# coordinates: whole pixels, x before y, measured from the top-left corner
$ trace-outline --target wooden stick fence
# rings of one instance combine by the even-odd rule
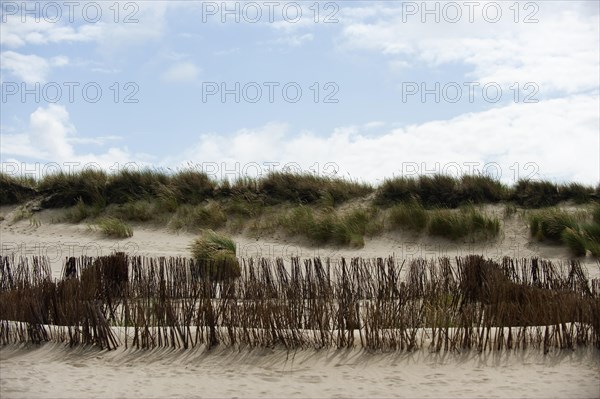
[[[206,271],[221,265],[209,261],[199,262],[190,259],[135,257],[119,253],[110,256],[66,258],[62,280],[52,281],[48,259],[41,257],[0,257],[0,344],[51,341],[65,342],[71,345],[96,345],[110,350],[121,346],[148,349],[160,347],[187,348],[221,345],[240,347],[327,348],[362,347],[371,350],[413,350],[424,347],[434,351],[451,351],[467,349],[490,350],[570,348],[592,345],[600,349],[600,284],[598,279],[590,280],[578,261],[558,265],[546,260],[504,258],[500,263],[478,256],[432,260],[419,259],[397,263],[394,258],[338,260],[292,258],[288,265],[281,259],[241,259],[242,275],[236,279],[221,279]]]

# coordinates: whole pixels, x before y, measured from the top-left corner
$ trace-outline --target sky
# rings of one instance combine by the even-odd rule
[[[544,179],[598,184],[600,180],[600,3],[596,1],[459,1],[455,2],[347,1],[227,1],[110,1],[1,2],[0,50],[0,161],[4,173],[40,176],[50,173],[99,168],[114,172],[125,169],[202,170],[217,179],[264,175],[270,171],[289,171],[341,177],[378,184],[386,177],[441,173],[455,175],[482,173],[511,184],[520,179]]]

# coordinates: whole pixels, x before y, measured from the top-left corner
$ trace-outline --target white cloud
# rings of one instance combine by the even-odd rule
[[[171,83],[188,83],[197,81],[199,74],[201,71],[194,63],[185,61],[175,64],[170,67],[163,73],[162,78],[165,81]]]
[[[69,119],[69,115],[64,106],[51,104],[46,107],[38,107],[30,116],[28,130],[24,133],[7,135],[3,133],[2,142],[2,153],[22,156],[40,159],[68,159],[73,157],[73,148],[69,140],[71,136],[75,133],[75,129]]]
[[[42,83],[46,82],[49,73],[52,67],[59,67],[68,65],[69,59],[63,56],[59,56],[48,59],[32,54],[28,55],[21,54],[13,51],[5,51],[0,54],[0,62],[2,70],[6,70],[18,78],[28,83]]]
[[[30,128],[28,133],[30,141],[47,156],[55,157],[61,159],[66,159],[73,156],[73,149],[68,140],[70,135],[74,133],[75,129],[69,120],[69,115],[66,109],[62,106],[54,104],[50,104],[47,108],[40,107],[30,115]]]
[[[598,96],[580,95],[566,98],[541,101],[536,104],[514,104],[477,113],[467,113],[448,120],[440,120],[388,130],[376,135],[370,129],[384,127],[376,121],[357,126],[345,126],[334,129],[329,135],[323,136],[307,131],[296,132],[285,123],[272,122],[258,128],[238,130],[230,134],[215,132],[200,135],[198,142],[165,159],[159,165],[173,167],[200,160],[226,166],[223,170],[242,172],[249,163],[263,165],[267,162],[279,162],[280,166],[294,162],[306,170],[321,170],[333,163],[339,166],[339,174],[377,183],[379,179],[405,173],[415,166],[421,173],[444,172],[456,173],[456,168],[444,169],[449,165],[458,165],[464,173],[469,171],[468,163],[475,163],[479,170],[488,165],[487,173],[501,172],[501,179],[510,183],[517,177],[527,177],[529,172],[538,171],[537,177],[561,180],[571,180],[594,184],[599,181],[599,137],[600,123],[596,114],[600,106]],[[106,168],[118,163],[136,162],[140,165],[147,165],[153,158],[143,154],[133,154],[126,148],[112,147],[101,153],[79,153],[75,147],[79,144],[101,144],[119,137],[109,136],[93,138],[78,137],[65,106],[51,104],[46,107],[40,107],[30,115],[29,125],[25,132],[6,134],[9,130],[2,126],[2,159],[23,158],[56,162],[94,163]],[[536,168],[525,167],[531,162]]]
[[[487,167],[490,174],[502,173],[501,178],[508,183],[513,182],[515,177],[528,177],[528,173],[536,170],[524,168],[526,163],[531,162],[537,169],[536,177],[579,181],[594,184],[599,181],[599,123],[598,116],[599,101],[597,96],[574,96],[567,98],[542,101],[536,104],[514,104],[477,113],[467,113],[448,120],[441,120],[390,130],[383,134],[374,136],[368,132],[369,124],[359,127],[353,126],[336,128],[330,135],[324,137],[308,132],[292,132],[287,124],[271,123],[256,129],[243,129],[228,135],[217,133],[203,134],[196,145],[179,157],[164,159],[164,165],[180,164],[199,159],[225,165],[278,161],[281,165],[295,161],[307,169],[316,163],[322,166],[330,161],[339,165],[341,174],[374,182],[382,178],[403,173],[403,163],[411,162],[404,170],[417,165],[422,174],[437,169],[441,173],[445,166],[456,162],[464,173],[469,171],[468,162],[477,162],[480,169]],[[454,173],[454,169],[447,169],[448,173]]]
[[[78,27],[59,22],[55,23],[41,19],[37,23],[34,18],[27,18],[25,22],[21,22],[21,15],[6,15],[6,21],[0,25],[0,45],[12,48],[16,48],[28,45],[42,45],[54,43],[69,42],[87,42],[100,39],[104,27],[103,23],[84,25]]]
[[[151,158],[143,154],[132,154],[125,148],[112,147],[101,153],[79,153],[74,144],[91,144],[102,145],[107,141],[120,140],[119,136],[106,136],[93,138],[77,137],[75,126],[71,123],[69,113],[63,105],[50,104],[46,107],[39,107],[30,115],[29,124],[25,132],[13,134],[6,134],[9,130],[2,126],[1,138],[2,144],[0,151],[1,157],[5,160],[9,159],[14,163],[19,158],[29,160],[40,160],[59,163],[78,163],[82,165],[93,163],[107,169],[117,163],[123,165],[129,162],[135,162],[142,166]]]
[[[589,90],[596,90],[600,84],[598,73],[600,65],[600,38],[598,34],[599,17],[597,12],[590,12],[589,8],[576,4],[560,2],[538,3],[539,9],[535,16],[540,22],[525,24],[521,20],[533,10],[521,10],[520,23],[514,23],[513,3],[502,3],[502,19],[494,24],[485,21],[481,16],[481,4],[474,23],[470,23],[466,8],[459,23],[435,23],[431,14],[426,24],[421,22],[422,13],[412,16],[404,14],[401,2],[397,7],[377,5],[362,20],[358,9],[347,12],[342,34],[338,43],[341,48],[353,51],[359,50],[376,51],[388,57],[393,68],[421,62],[433,67],[450,64],[463,64],[471,68],[466,77],[483,82],[496,82],[507,85],[517,82],[536,82],[543,93],[556,90],[571,94]],[[425,3],[413,3],[420,9]],[[375,12],[378,18],[372,18]]]
[[[114,23],[115,13],[114,4],[109,2],[96,2],[95,5],[101,7],[101,18],[98,22],[86,21],[83,16],[81,5],[70,5],[75,8],[70,16],[69,8],[59,2],[58,6],[62,12],[61,17],[56,22],[43,17],[37,20],[30,14],[23,22],[19,11],[14,15],[3,15],[3,21],[0,25],[0,44],[9,48],[17,48],[29,45],[40,45],[68,43],[94,42],[98,44],[101,52],[111,54],[135,45],[160,38],[165,31],[167,23],[167,12],[170,8],[179,10],[192,6],[186,2],[150,1],[152,2],[131,2],[126,4],[120,3],[118,22]],[[75,20],[70,21],[71,16]]]
[[[120,136],[109,135],[111,136],[102,136],[90,138],[86,137],[72,137],[70,140],[71,143],[80,144],[92,144],[97,146],[101,146],[105,144],[109,141],[119,141],[124,138]]]

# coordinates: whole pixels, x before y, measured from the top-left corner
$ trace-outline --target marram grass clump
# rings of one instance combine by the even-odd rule
[[[391,228],[398,228],[420,233],[426,228],[429,221],[429,216],[427,212],[419,202],[412,201],[405,203],[401,203],[391,208],[389,212],[389,220]]]
[[[236,256],[236,246],[234,241],[229,237],[225,235],[217,233],[211,230],[205,230],[200,237],[194,240],[190,246],[192,256],[196,262],[199,270],[200,275],[207,275],[212,280],[218,281],[241,277],[241,270],[239,262]]]
[[[549,208],[534,212],[529,215],[530,233],[539,240],[545,240],[559,242],[561,239],[563,231],[567,228],[576,229],[581,220],[581,216],[556,208]]]
[[[596,204],[593,208],[586,212],[571,212],[558,208],[549,208],[531,213],[529,217],[530,234],[539,240],[545,240],[566,245],[574,256],[585,256],[588,250],[591,252],[592,256],[600,257],[600,205]]]
[[[500,232],[500,222],[498,218],[494,216],[487,216],[472,206],[462,207],[459,211],[447,209],[441,209],[432,211],[428,227],[428,231],[430,235],[456,240],[468,237],[472,239],[488,239],[497,237]]]
[[[315,209],[301,205],[291,209],[278,220],[279,225],[290,235],[301,236],[308,238],[312,244],[325,245],[323,244],[345,245],[361,249],[364,245],[364,235],[371,236],[379,233],[382,227],[377,217],[377,209],[357,208],[347,212],[339,213],[332,208]]]
[[[104,217],[98,219],[95,223],[102,233],[108,237],[115,238],[127,238],[133,236],[133,229],[131,226],[120,219],[113,217]]]
[[[580,230],[568,227],[562,231],[561,238],[562,242],[569,248],[573,255],[578,256],[586,256],[586,238]]]
[[[211,229],[217,229],[224,226],[227,221],[227,216],[219,203],[213,201],[205,205],[181,205],[177,210],[169,223],[169,227],[175,230],[197,231],[202,228]]]

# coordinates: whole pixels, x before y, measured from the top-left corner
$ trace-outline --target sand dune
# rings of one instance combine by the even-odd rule
[[[427,236],[416,236],[400,233],[388,233],[372,238],[365,238],[365,246],[359,249],[333,246],[314,247],[300,241],[281,236],[252,238],[245,235],[233,235],[237,248],[237,255],[241,257],[260,257],[289,259],[291,256],[333,258],[358,256],[368,258],[394,256],[400,259],[449,257],[479,254],[496,259],[506,256],[517,258],[539,257],[556,261],[566,261],[571,257],[565,247],[542,243],[530,237],[526,220],[518,215],[503,220],[502,237],[491,241],[474,243],[466,241],[458,242]],[[190,256],[188,246],[197,235],[184,232],[176,233],[166,228],[144,224],[134,225],[134,235],[130,238],[118,240],[106,238],[91,229],[85,224],[72,224],[52,223],[60,214],[60,210],[46,210],[35,215],[42,224],[36,227],[27,220],[11,223],[8,218],[0,223],[2,255],[13,253],[17,256],[34,255],[47,255],[50,259],[54,275],[58,278],[66,257],[85,255],[94,256],[107,255],[115,251],[124,251],[134,255],[153,256]],[[595,258],[589,256],[578,259],[587,266],[591,277],[600,276],[600,265]],[[502,213],[503,208],[497,205],[488,205],[486,212]],[[13,207],[2,207],[0,214],[8,215]]]
[[[62,344],[49,343],[38,347],[8,346],[0,349],[0,398],[191,397],[350,397],[499,397],[576,398],[600,397],[600,357],[596,348],[581,349],[574,352],[553,350],[546,355],[537,349],[486,353],[430,353],[426,350],[372,354],[360,349],[287,352],[283,350],[238,350],[218,348],[208,352],[203,349],[180,351],[160,349],[148,351],[125,350],[102,351],[92,348],[70,348]],[[478,253],[494,258],[506,255],[514,257],[541,257],[563,262],[569,256],[564,248],[540,244],[529,237],[526,222],[516,216],[504,221],[504,236],[496,241],[478,244],[449,242],[437,239],[390,234],[367,240],[363,249],[317,248],[299,244],[283,237],[266,237],[258,240],[244,236],[235,236],[239,256],[289,257],[294,256],[349,257],[354,256],[373,257],[394,255],[399,258],[451,256]],[[54,276],[59,277],[65,257],[86,254],[91,256],[111,254],[114,250],[149,256],[189,256],[187,247],[195,235],[187,233],[176,234],[163,228],[134,225],[134,235],[131,239],[113,240],[104,238],[84,225],[52,224],[53,211],[45,211],[38,215],[42,225],[36,226],[25,220],[13,224],[6,220],[0,223],[2,254],[29,255],[46,255],[50,257]],[[591,277],[599,275],[597,260],[583,257]]]

